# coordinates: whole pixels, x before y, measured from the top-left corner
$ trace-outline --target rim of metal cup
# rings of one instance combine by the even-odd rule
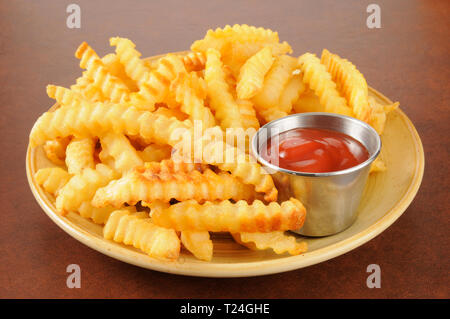
[[[305,113],[299,113],[286,116],[272,121],[262,126],[252,138],[252,153],[259,162],[273,170],[299,176],[318,177],[323,177],[343,175],[355,172],[371,164],[379,154],[381,149],[381,139],[377,132],[368,124],[355,118],[343,115],[333,113],[321,112],[309,112]],[[350,121],[354,122],[368,130],[376,137],[376,151],[365,161],[355,166],[343,170],[328,172],[316,173],[295,171],[283,168],[270,163],[263,158],[262,157],[257,150],[258,148],[258,141],[260,133],[264,129],[269,129],[275,127],[288,118],[297,117],[304,117],[307,116],[326,116],[340,119],[346,121]],[[288,130],[299,128],[315,128],[311,126],[297,126]],[[266,145],[268,139],[273,136],[268,136],[265,142],[260,145]],[[347,134],[348,135],[362,143],[358,138]],[[281,131],[278,133],[280,134],[289,130]]]

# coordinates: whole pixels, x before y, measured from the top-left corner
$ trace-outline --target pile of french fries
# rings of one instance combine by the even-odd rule
[[[34,178],[45,191],[55,196],[57,211],[63,215],[73,211],[103,226],[103,234],[106,239],[136,247],[152,257],[177,260],[182,246],[200,260],[211,261],[213,254],[213,243],[209,233],[228,232],[239,243],[252,249],[271,249],[278,254],[288,253],[294,255],[305,253],[307,246],[285,231],[299,229],[305,220],[306,212],[301,202],[293,198],[278,202],[278,191],[271,177],[250,155],[248,141],[261,125],[278,118],[297,112],[332,112],[352,116],[371,124],[381,135],[388,112],[399,105],[380,105],[369,96],[366,80],[352,63],[324,49],[320,59],[310,52],[294,58],[290,44],[279,41],[278,34],[270,30],[243,25],[235,25],[208,31],[204,38],[194,42],[188,54],[167,54],[155,60],[144,60],[131,40],[118,37],[110,38],[110,44],[116,51],[101,58],[87,43],[82,43],[75,53],[84,72],[69,89],[53,85],[47,85],[48,96],[56,100],[59,106],[56,110],[44,113],[36,122],[30,134],[30,147],[43,146],[47,156],[56,166],[38,170]],[[239,129],[250,132],[242,145],[223,137]],[[386,169],[380,160],[373,165],[373,171]]]

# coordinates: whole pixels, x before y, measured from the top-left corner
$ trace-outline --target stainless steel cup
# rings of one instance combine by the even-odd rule
[[[381,147],[381,139],[375,130],[367,124],[354,118],[330,113],[318,113],[301,113],[288,116],[271,122],[260,128],[253,138],[252,143],[252,150],[256,158],[272,175],[280,194],[280,199],[284,200],[293,197],[299,199],[305,206],[307,210],[306,220],[302,228],[294,232],[307,236],[325,236],[334,234],[344,230],[355,221],[359,204],[369,173],[370,165],[379,154]],[[260,154],[265,147],[268,139],[281,133],[295,128],[320,128],[341,132],[354,138],[363,144],[369,152],[369,159],[358,165],[344,170],[324,173],[304,173],[281,168],[266,161]]]

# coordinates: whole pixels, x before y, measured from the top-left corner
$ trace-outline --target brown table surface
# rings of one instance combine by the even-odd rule
[[[67,29],[66,24],[66,7],[71,1],[0,1],[0,141],[1,157],[0,294],[2,298],[317,298],[368,298],[449,297],[449,153],[450,149],[449,84],[449,1],[376,1],[381,7],[382,29],[366,28],[366,7],[372,1],[230,1],[78,1],[82,12],[81,29]],[[45,87],[48,83],[69,86],[80,73],[74,51],[84,39],[101,54],[111,52],[108,42],[110,36],[120,35],[132,38],[144,56],[188,49],[193,40],[201,38],[208,28],[243,23],[271,28],[291,44],[296,55],[309,51],[319,54],[324,47],[353,61],[365,75],[368,83],[392,99],[401,102],[401,107],[415,124],[424,144],[426,167],[422,185],[417,196],[405,213],[389,228],[370,242],[346,254],[323,263],[290,272],[253,278],[215,279],[178,276],[143,269],[112,259],[85,246],[65,233],[46,216],[33,197],[27,182],[25,170],[25,156],[29,132],[34,122],[53,102],[46,96]],[[67,289],[66,284],[66,266],[73,263],[80,265],[82,272],[81,289]],[[366,285],[366,266],[379,263],[382,273],[382,289],[369,289]]]

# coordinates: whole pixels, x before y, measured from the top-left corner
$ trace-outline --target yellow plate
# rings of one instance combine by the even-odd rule
[[[401,109],[389,113],[382,139],[383,146],[381,156],[388,168],[387,172],[372,174],[369,178],[361,203],[357,220],[351,227],[340,233],[329,237],[306,239],[309,249],[307,253],[297,256],[277,255],[269,251],[253,251],[236,244],[229,235],[218,234],[213,237],[214,245],[214,256],[211,262],[199,261],[187,252],[183,250],[178,261],[173,262],[154,259],[134,248],[106,240],[102,236],[102,227],[74,213],[70,213],[63,217],[56,212],[54,197],[42,190],[34,178],[34,173],[40,168],[54,166],[46,157],[42,147],[32,149],[28,146],[26,161],[27,176],[32,191],[39,204],[50,218],[67,233],[84,244],[104,254],[134,265],[163,272],[186,275],[208,277],[236,277],[255,276],[282,272],[300,268],[319,263],[343,254],[363,244],[379,234],[393,223],[406,209],[413,199],[419,188],[424,170],[424,154],[420,138],[412,123]],[[392,103],[389,99],[370,87],[369,93],[381,103],[386,104]]]

